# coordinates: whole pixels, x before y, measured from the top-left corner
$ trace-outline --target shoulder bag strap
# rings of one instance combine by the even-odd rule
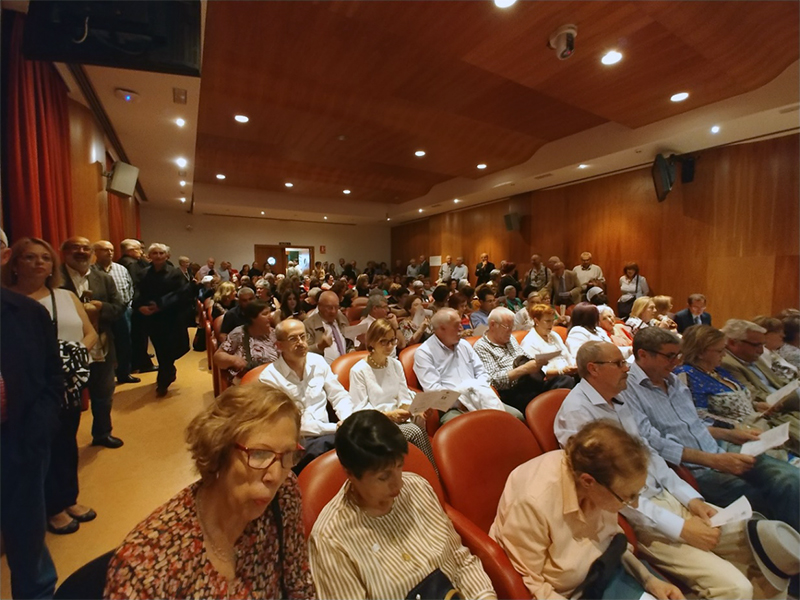
[[[250,341],[250,336],[247,326],[243,327],[244,336],[243,340],[244,348],[245,358],[247,365],[246,369],[249,370],[253,368],[253,364],[251,352]]]
[[[282,517],[277,494],[271,503],[271,507],[276,527],[278,542],[278,560],[280,572],[279,580],[281,592],[281,599],[287,599],[288,597],[284,578],[285,560],[283,526]]]
[[[639,276],[637,273],[636,278],[635,295],[639,294],[638,293],[639,285]]]
[[[58,338],[58,325],[57,304],[55,298],[54,291],[50,288],[50,295],[52,307],[52,321],[56,331],[56,335]]]

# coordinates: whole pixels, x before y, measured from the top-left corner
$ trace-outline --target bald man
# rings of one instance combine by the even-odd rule
[[[339,297],[334,291],[326,291],[318,296],[317,311],[304,321],[308,342],[309,351],[323,356],[329,364],[343,354],[353,351],[355,345],[352,340],[345,338],[344,331],[349,326],[349,322],[339,309]]]

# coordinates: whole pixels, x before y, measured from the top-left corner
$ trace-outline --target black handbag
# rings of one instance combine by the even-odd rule
[[[639,289],[639,274],[636,277],[636,284],[635,291],[632,298],[624,301],[618,301],[617,308],[617,313],[620,319],[626,320],[629,317],[634,303],[637,298]]]
[[[443,572],[437,568],[428,575],[408,593],[405,600],[462,600],[463,597],[460,592]]]
[[[578,597],[582,600],[600,600],[609,584],[621,566],[622,556],[627,549],[627,539],[623,533],[619,533],[614,536],[605,552],[593,562],[585,579],[578,587],[572,595],[573,599]]]
[[[58,339],[59,350],[64,381],[64,394],[61,405],[61,409],[72,409],[81,407],[81,400],[82,392],[88,383],[90,374],[89,365],[89,353],[86,347],[80,342],[67,341]],[[56,335],[58,337],[58,317],[57,306],[52,288],[50,292],[53,313],[52,320]]]

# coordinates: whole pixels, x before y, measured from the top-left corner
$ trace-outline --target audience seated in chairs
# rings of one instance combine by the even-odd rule
[[[336,434],[336,452],[347,475],[346,483],[319,515],[308,541],[312,572],[319,597],[323,599],[358,598],[374,599],[415,597],[414,589],[430,576],[460,590],[463,597],[481,599],[497,598],[492,585],[479,560],[466,549],[444,512],[434,491],[424,478],[412,473],[403,473],[403,465],[408,449],[407,441],[394,423],[377,410],[358,411],[346,419]],[[425,591],[420,590],[420,596],[429,597]],[[376,562],[376,552],[380,552],[380,561]]]
[[[238,384],[242,376],[250,370],[259,365],[276,361],[278,356],[274,332],[272,326],[272,310],[270,306],[262,301],[256,300],[247,304],[242,312],[245,320],[245,325],[235,328],[221,345],[214,355],[214,363],[220,369],[226,371],[226,376],[230,384]]]
[[[563,305],[567,306],[574,305],[580,302],[581,292],[581,283],[573,271],[567,271],[563,262],[558,261],[552,264],[552,276],[545,288],[552,299],[553,304],[559,306]]]
[[[534,598],[574,597],[580,591],[588,592],[587,584],[595,594],[586,597],[628,598],[638,600],[644,590],[658,598],[684,598],[678,588],[656,577],[628,550],[617,514],[624,506],[635,506],[647,476],[648,450],[641,440],[629,434],[612,422],[602,420],[588,423],[569,439],[564,450],[550,452],[530,460],[513,471],[507,481],[490,534],[506,552]],[[603,582],[592,584],[588,576],[592,571],[591,566],[602,554],[607,559]],[[612,557],[604,552],[619,535],[622,546],[618,555]]]
[[[571,389],[575,384],[574,376],[577,375],[577,368],[573,357],[559,335],[553,332],[556,314],[553,308],[545,304],[537,304],[531,306],[528,312],[532,316],[533,327],[521,342],[522,351],[529,356],[534,357],[538,354],[544,354],[556,352],[561,354],[550,359],[543,367],[544,375],[554,383],[546,389],[566,388]]]
[[[300,295],[296,290],[290,290],[284,292],[281,297],[280,304],[281,308],[278,314],[280,320],[291,318],[294,318],[302,321],[306,318],[306,314],[301,304]]]
[[[790,309],[783,312],[777,316],[782,320],[784,328],[784,344],[778,349],[778,353],[786,360],[800,370],[800,313],[795,309]]]
[[[752,321],[765,329],[765,339],[762,356],[759,359],[763,366],[783,376],[786,380],[790,382],[798,379],[798,367],[786,360],[779,352],[785,344],[784,340],[785,332],[783,320],[773,317],[757,316]]]
[[[217,288],[213,298],[213,305],[211,315],[212,320],[224,314],[235,306],[236,296],[236,288],[235,284],[229,281],[222,281]]]
[[[606,332],[599,325],[599,313],[597,307],[587,302],[581,302],[575,306],[572,312],[570,325],[566,342],[566,345],[573,357],[576,357],[578,351],[582,345],[590,341],[595,341],[610,342],[610,339]]]
[[[314,458],[333,448],[333,436],[338,424],[330,422],[327,408],[329,402],[339,419],[343,420],[353,412],[353,402],[324,358],[309,351],[304,323],[294,319],[287,319],[276,326],[276,336],[280,357],[261,372],[259,378],[261,382],[278,388],[291,397],[302,409],[300,432],[306,452],[302,460],[295,468],[297,473]]]
[[[708,520],[716,512],[691,485],[680,479],[659,454],[649,447],[650,455],[646,487],[640,494],[637,508],[627,507],[622,511],[636,533],[640,553],[656,568],[690,588],[695,595],[708,598],[731,598],[774,597],[777,592],[758,568],[746,535],[747,523],[743,521],[718,528],[711,527]],[[628,366],[619,349],[610,343],[590,341],[578,350],[577,363],[582,380],[565,399],[557,415],[554,431],[562,447],[588,422],[607,418],[620,425],[630,435],[640,437],[635,417],[627,403],[617,400],[617,395],[627,387]]]
[[[398,351],[406,347],[406,339],[400,332],[400,327],[397,317],[389,311],[388,303],[383,295],[378,293],[374,293],[369,296],[364,311],[364,317],[359,324],[368,327],[372,325],[376,320],[383,319],[390,325],[396,336],[396,345],[391,348],[391,356],[396,356]],[[361,335],[358,340],[363,340],[365,336]],[[365,343],[362,343],[361,349],[365,349]]]
[[[674,322],[670,319],[661,319],[657,318],[657,311],[655,303],[653,299],[647,296],[643,296],[636,299],[631,310],[630,316],[625,323],[631,330],[634,335],[640,330],[649,327],[658,327],[666,329],[671,329],[675,328]]]
[[[349,324],[346,318],[339,310],[339,299],[334,291],[326,291],[319,296],[317,313],[307,318],[304,322],[309,351],[322,356],[330,365],[338,356],[354,350],[354,341],[345,337],[344,333]]]
[[[516,313],[524,309],[523,303],[517,296],[517,290],[515,286],[512,285],[508,285],[502,290],[505,297],[505,305],[512,313]]]
[[[621,348],[629,348],[633,345],[632,334],[629,333],[630,329],[625,325],[621,323],[617,323],[613,309],[609,306],[605,306],[599,309],[599,325],[606,333],[612,343]],[[623,353],[630,352],[632,350],[627,350]]]
[[[414,358],[414,371],[423,391],[453,390],[460,393],[459,399],[454,406],[443,414],[440,420],[442,424],[468,411],[486,409],[505,410],[520,419],[524,419],[520,411],[502,403],[490,386],[484,366],[470,344],[461,338],[461,327],[459,315],[455,310],[447,308],[439,311],[433,316],[431,324],[435,334],[417,349]]]
[[[400,333],[404,337],[405,345],[410,345],[424,342],[431,336],[430,322],[430,318],[427,314],[422,299],[418,296],[409,296],[406,302],[405,309],[410,315],[400,322]],[[442,285],[436,289],[445,289]]]
[[[467,296],[461,292],[455,292],[448,300],[448,307],[456,311],[459,318],[460,326],[460,337],[467,337],[471,336],[473,330],[470,321],[468,305],[469,304],[469,300]]]
[[[712,318],[710,314],[706,312],[706,306],[707,302],[706,297],[702,294],[696,293],[689,296],[687,302],[687,307],[675,314],[674,318],[677,328],[678,333],[683,333],[684,330],[693,325],[712,325]]]
[[[220,343],[224,342],[230,332],[246,323],[243,313],[244,308],[255,299],[255,293],[250,287],[241,287],[237,294],[237,305],[227,311],[224,315],[220,331],[219,339]]]
[[[495,293],[491,287],[487,285],[477,291],[477,297],[479,304],[479,308],[470,314],[470,325],[473,330],[482,325],[488,326],[488,321],[489,315],[496,305],[495,297]]]

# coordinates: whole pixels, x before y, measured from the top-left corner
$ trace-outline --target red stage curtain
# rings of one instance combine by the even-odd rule
[[[24,60],[22,53],[24,15],[5,10],[4,18],[14,18],[9,54],[6,134],[8,173],[8,213],[6,223],[12,240],[25,236],[41,237],[56,246],[66,239],[71,232],[73,223],[72,214],[69,119],[67,101],[67,88],[51,63]]]
[[[117,257],[120,257],[120,242],[125,239],[133,235],[128,235],[125,225],[125,218],[124,211],[129,210],[128,205],[135,200],[127,200],[109,192],[108,197],[109,238],[109,240],[114,246]]]

